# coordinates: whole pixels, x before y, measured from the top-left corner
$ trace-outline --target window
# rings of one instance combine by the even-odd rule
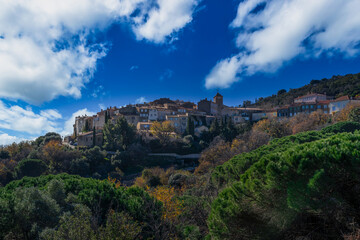
[[[310,106],[306,105],[306,109],[309,109],[309,107]]]
[[[320,109],[321,109],[321,105],[317,105],[317,108]]]

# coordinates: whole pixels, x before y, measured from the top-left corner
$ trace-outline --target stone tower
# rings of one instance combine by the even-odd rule
[[[223,97],[219,92],[214,96],[213,101],[213,102],[219,106],[223,106]]]

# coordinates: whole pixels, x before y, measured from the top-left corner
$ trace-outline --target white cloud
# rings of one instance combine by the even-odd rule
[[[136,99],[135,103],[138,104],[142,104],[148,101],[146,99],[145,97],[141,97],[137,99]]]
[[[260,72],[273,72],[280,68],[283,64],[299,56],[310,57],[318,57],[321,53],[330,56],[334,53],[339,53],[346,57],[353,57],[359,55],[360,27],[360,16],[357,11],[360,7],[360,1],[356,0],[341,1],[337,0],[274,0],[270,1],[262,0],[247,0],[239,4],[237,16],[229,27],[236,28],[239,33],[236,42],[241,52],[237,57],[220,61],[212,70],[206,79],[206,88],[219,87],[227,88],[233,83],[239,80],[239,76],[250,75]],[[266,3],[264,9],[257,12],[252,11],[261,3]],[[234,72],[234,66],[238,67]]]
[[[157,0],[158,8],[152,8],[149,12],[143,19],[139,19],[139,23],[134,26],[134,31],[136,35],[139,40],[146,39],[153,42],[158,43],[162,43],[166,41],[167,37],[173,38],[175,36],[173,34],[177,32],[185,26],[192,21],[192,15],[195,9],[199,2],[198,0]]]
[[[39,114],[34,113],[30,107],[25,109],[18,106],[7,106],[0,100],[0,129],[6,129],[15,131],[24,132],[30,134],[41,134],[47,132],[58,131],[57,124],[54,120],[61,118],[61,115],[55,110],[50,109],[48,110],[44,110]]]
[[[62,116],[57,110],[51,109],[47,109],[49,110],[42,110],[40,113],[40,115],[49,119],[53,120],[57,119],[61,119],[62,117]]]
[[[15,142],[16,143],[27,140],[29,139],[20,138],[15,136],[11,136],[6,133],[1,133],[0,131],[0,146],[3,146],[11,144]]]
[[[96,114],[95,112],[88,111],[88,109],[86,108],[77,111],[73,113],[71,117],[66,120],[65,122],[63,131],[60,133],[62,136],[66,136],[74,134],[73,133],[73,126],[75,122],[75,118],[78,116],[83,116],[87,115],[88,116],[92,116]]]
[[[92,78],[95,71],[97,61],[107,54],[106,43],[89,43],[88,39],[93,37],[97,32],[106,30],[111,24],[121,22],[129,24],[133,27],[138,39],[145,39],[157,43],[163,43],[167,36],[171,36],[191,21],[194,8],[196,4],[196,0],[79,0],[75,1],[69,0],[56,1],[52,0],[2,0],[0,11],[0,97],[15,100],[20,99],[33,104],[39,104],[45,101],[49,101],[59,96],[81,97],[81,91],[85,84]]]
[[[0,100],[0,129],[4,130],[0,132],[0,145],[27,140],[34,139],[34,137],[27,139],[15,134],[17,136],[12,136],[7,133],[6,134],[6,130],[10,130],[18,132],[22,132],[21,133],[23,137],[23,133],[29,134],[33,136],[45,134],[47,132],[57,132],[64,136],[71,135],[73,132],[73,125],[75,122],[75,117],[87,115],[88,116],[92,116],[96,114],[95,112],[88,111],[88,109],[82,109],[75,112],[64,122],[61,114],[57,110],[53,109],[49,109],[40,111],[40,114],[36,114],[30,107],[24,108],[17,106],[7,106]]]
[[[208,76],[206,77],[206,81],[205,85],[207,89],[214,88],[225,88],[230,87],[231,84],[239,80],[239,78],[237,75],[238,70],[240,66],[240,62],[237,56],[233,56],[233,57],[220,61],[212,70]],[[221,79],[221,81],[218,80]]]

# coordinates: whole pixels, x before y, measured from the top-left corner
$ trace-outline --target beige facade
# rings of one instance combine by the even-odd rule
[[[93,139],[94,135],[92,131],[89,132],[83,133],[82,133],[77,137],[78,145],[79,146],[93,147],[94,145],[94,141]],[[99,132],[95,136],[95,145],[98,146],[102,146],[103,140],[103,134]]]
[[[153,124],[152,122],[138,122],[137,125],[137,130],[140,131],[150,131],[150,129]]]
[[[294,103],[309,103],[321,101],[325,101],[329,99],[329,97],[327,95],[323,94],[312,93],[310,94],[296,98],[294,99]]]
[[[93,117],[84,115],[86,116],[80,116],[75,118],[74,130],[77,136],[82,133],[87,121],[88,127],[88,131],[93,129]]]
[[[252,121],[258,121],[263,119],[272,118],[276,118],[277,116],[277,111],[275,110],[273,111],[267,111],[252,113]]]
[[[103,128],[105,124],[105,114],[101,115],[97,115],[93,117],[93,126],[94,126],[96,130],[100,130],[103,129]]]
[[[163,108],[159,108],[157,109],[158,117],[158,121],[164,121],[166,120],[166,116],[169,115],[174,115],[177,113],[173,110]]]
[[[340,111],[346,107],[347,105],[352,104],[360,104],[360,100],[350,98],[349,96],[343,96],[341,97],[336,99],[330,102],[329,107],[330,114],[334,114]]]
[[[167,115],[166,118],[166,120],[171,122],[176,130],[177,132],[181,133],[185,132],[187,125],[188,117],[190,116],[186,115]]]

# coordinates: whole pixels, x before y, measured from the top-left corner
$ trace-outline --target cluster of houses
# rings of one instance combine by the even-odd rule
[[[335,99],[324,94],[318,94],[314,93],[299,97],[295,99],[293,104],[286,106],[273,109],[269,109],[238,107],[228,107],[223,104],[223,96],[217,93],[212,100],[204,99],[200,101],[196,104],[191,102],[186,102],[179,100],[174,101],[167,98],[161,98],[150,103],[136,104],[118,108],[112,107],[102,110],[93,116],[78,116],[75,121],[74,128],[74,136],[79,146],[85,146],[102,145],[103,141],[103,127],[107,121],[116,122],[118,118],[123,117],[131,124],[135,126],[139,132],[146,134],[151,134],[150,128],[155,121],[169,121],[178,133],[184,133],[186,129],[189,117],[195,125],[195,134],[200,135],[202,131],[207,131],[212,122],[216,119],[223,118],[230,118],[234,124],[243,123],[247,121],[258,121],[262,119],[276,117],[280,118],[285,117],[291,117],[301,113],[310,113],[314,111],[322,111],[327,114],[333,114],[344,108],[348,103],[360,101],[346,96]],[[70,142],[70,136],[65,139]]]

